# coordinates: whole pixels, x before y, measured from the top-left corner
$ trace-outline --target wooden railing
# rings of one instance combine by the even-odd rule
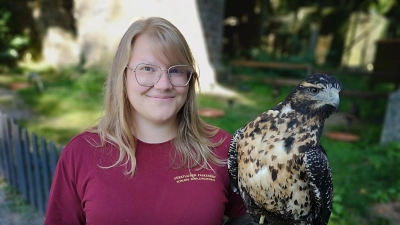
[[[47,142],[43,137],[39,137],[34,133],[29,134],[26,130],[22,128],[11,118],[0,112],[0,177],[4,178],[9,184],[17,189],[22,195],[25,200],[43,214],[45,213],[48,199],[51,182],[59,156],[60,151],[53,142]]]

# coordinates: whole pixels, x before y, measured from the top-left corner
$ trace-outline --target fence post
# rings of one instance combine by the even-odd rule
[[[12,126],[12,137],[15,155],[16,174],[17,176],[17,189],[22,193],[26,200],[27,200],[27,193],[26,172],[26,165],[24,157],[24,150],[21,142],[22,142],[20,130],[20,128],[15,122]]]
[[[11,141],[11,134],[10,132],[12,128],[12,119],[8,118],[6,118],[5,129],[5,136],[6,138],[4,142],[5,146],[5,165],[7,173],[6,177],[10,184],[15,187],[17,186],[17,178],[15,164],[13,147]]]
[[[59,156],[59,152],[57,152],[57,148],[55,146],[54,142],[50,141],[49,144],[49,152],[50,166],[49,164],[50,170],[50,176],[51,180],[53,179],[56,168],[56,167],[58,160]]]
[[[24,149],[25,149],[24,154],[26,164],[27,180],[27,184],[28,190],[26,198],[26,200],[30,202],[30,204],[34,205],[35,199],[35,193],[33,172],[33,168],[32,151],[30,147],[30,142],[27,130],[23,128],[22,133],[22,137]]]
[[[6,161],[5,150],[6,152],[5,143],[6,138],[5,136],[5,132],[6,126],[5,119],[2,113],[0,111],[0,177],[5,178],[6,174],[6,169],[5,165]]]
[[[47,211],[46,210],[46,206],[48,201],[49,192],[50,188],[50,176],[49,161],[47,144],[46,140],[42,137],[41,138],[41,160],[43,179],[43,185],[42,189],[43,195],[43,212]]]
[[[40,159],[40,156],[38,148],[37,137],[35,133],[32,133],[31,140],[33,151],[32,157],[33,161],[34,171],[34,176],[35,196],[35,205],[38,210],[42,213],[44,213],[43,208],[44,208],[43,203],[42,181],[41,178],[40,173],[41,167],[39,157]]]

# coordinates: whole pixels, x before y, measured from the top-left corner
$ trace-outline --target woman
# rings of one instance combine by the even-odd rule
[[[231,217],[232,224],[248,218],[245,207],[240,197],[231,191],[225,160],[231,135],[202,121],[197,113],[195,86],[198,82],[198,75],[194,58],[184,37],[174,25],[162,18],[153,17],[135,21],[127,30],[120,43],[107,79],[103,115],[99,120],[98,125],[74,137],[63,150],[59,159],[51,188],[45,224],[89,224],[101,225],[136,224],[221,224],[222,218]]]

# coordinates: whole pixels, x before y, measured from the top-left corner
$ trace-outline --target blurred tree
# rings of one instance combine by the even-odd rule
[[[390,38],[400,38],[400,4],[397,2],[395,2],[391,8],[385,13],[386,18],[390,21],[387,33],[387,37]]]
[[[224,45],[224,55],[230,57],[240,56],[244,56],[248,54],[248,50],[254,47],[258,47],[260,45],[259,30],[261,26],[261,17],[260,0],[250,1],[242,1],[225,1],[225,5],[224,38],[225,36]]]
[[[0,0],[0,64],[9,66],[13,66],[16,62],[24,57],[36,60],[41,59],[42,42],[48,28],[54,26],[64,29],[76,35],[75,20],[73,16],[73,0],[20,0],[16,1],[12,0]]]
[[[74,0],[30,0],[35,2],[35,10],[40,10],[40,15],[37,16],[37,26],[40,31],[40,33],[45,34],[47,29],[50,27],[58,27],[73,34],[75,37],[77,33],[76,22],[74,15]]]
[[[13,66],[22,57],[24,52],[29,48],[30,41],[31,39],[28,32],[30,32],[26,29],[26,26],[22,26],[18,23],[25,14],[18,14],[16,9],[21,2],[16,3],[9,0],[0,0],[0,64],[9,66]],[[30,18],[25,18],[25,24],[29,24]],[[28,11],[27,17],[32,14]]]

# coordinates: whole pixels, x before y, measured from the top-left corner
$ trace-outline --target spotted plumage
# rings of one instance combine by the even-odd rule
[[[309,75],[295,87],[286,99],[271,109],[260,114],[257,118],[235,132],[231,141],[229,151],[228,168],[233,190],[241,195],[249,212],[257,223],[276,224],[327,224],[332,210],[333,198],[333,188],[331,172],[326,153],[321,145],[320,140],[324,125],[325,119],[339,109],[339,93],[341,89],[341,83],[332,76],[317,73]]]

